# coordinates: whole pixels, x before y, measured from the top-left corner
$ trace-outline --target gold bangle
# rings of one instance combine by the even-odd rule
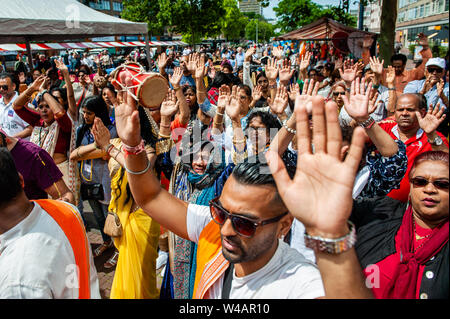
[[[219,125],[223,124],[223,121],[219,122],[217,121],[213,123]]]
[[[167,139],[171,137],[170,135],[165,135],[159,132],[158,136],[159,134],[159,137]]]
[[[233,143],[236,144],[241,144],[246,142],[246,139],[245,138],[241,140],[237,140],[233,138]]]

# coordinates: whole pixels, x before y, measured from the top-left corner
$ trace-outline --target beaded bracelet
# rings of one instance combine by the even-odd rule
[[[289,127],[288,128],[287,122],[287,118],[284,122],[283,120],[283,126],[288,132],[292,134],[296,134],[297,132],[296,130]]]

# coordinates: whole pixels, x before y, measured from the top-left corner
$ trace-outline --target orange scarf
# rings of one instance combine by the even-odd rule
[[[57,223],[64,232],[70,243],[74,254],[78,272],[79,299],[90,299],[90,282],[89,243],[81,216],[72,207],[65,203],[57,200],[44,199],[42,200],[35,200]]]
[[[223,257],[221,244],[220,227],[213,220],[201,231],[197,249],[197,266],[196,273],[193,296],[194,299],[209,299],[209,289],[221,276],[225,272],[229,265],[229,262]]]

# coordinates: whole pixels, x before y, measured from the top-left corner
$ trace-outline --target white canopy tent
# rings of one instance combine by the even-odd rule
[[[31,42],[65,41],[70,40],[79,40],[96,37],[133,35],[144,36],[147,50],[147,57],[149,50],[147,24],[132,22],[101,13],[74,0],[13,0],[0,0],[0,43],[7,43],[11,44],[20,43],[24,43],[28,52],[29,61],[31,66]]]

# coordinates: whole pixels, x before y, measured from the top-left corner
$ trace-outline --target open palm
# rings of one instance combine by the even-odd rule
[[[319,234],[323,236],[330,234],[346,234],[346,223],[353,205],[352,190],[357,170],[361,157],[364,144],[364,133],[362,128],[355,129],[351,146],[345,161],[340,160],[340,149],[343,142],[338,120],[337,106],[335,102],[329,102],[325,105],[323,97],[317,95],[313,100],[313,141],[316,152],[312,153],[308,114],[304,105],[296,108],[295,113],[297,125],[298,159],[294,178],[290,179],[283,162],[277,153],[270,150],[267,154],[270,169],[275,179],[280,196],[292,215],[303,223],[309,234]]]
[[[344,95],[343,98],[344,103],[344,107],[347,112],[353,119],[357,120],[366,120],[369,114],[369,98],[371,91],[371,85],[368,85],[365,89],[365,78],[361,82],[358,77],[351,85],[350,98]]]
[[[416,112],[417,120],[418,118],[419,125],[425,133],[429,134],[435,131],[441,123],[442,123],[446,116],[444,113],[444,108],[440,108],[440,104],[438,102],[434,108],[431,104],[426,114],[422,117],[423,116],[419,113],[421,112]]]

